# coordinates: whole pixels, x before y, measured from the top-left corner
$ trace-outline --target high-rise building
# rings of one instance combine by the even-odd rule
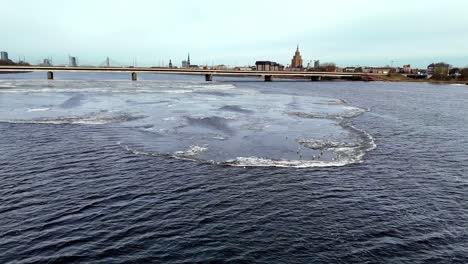
[[[320,61],[318,60],[314,60],[314,69],[317,70],[320,68]]]
[[[291,63],[291,68],[303,68],[303,62],[299,49],[298,45],[294,56]]]
[[[1,56],[1,60],[5,60],[5,61],[9,60],[8,55],[8,53],[4,51],[2,51],[0,52]]]
[[[170,58],[169,64],[169,68],[173,68],[173,65],[171,60]]]
[[[69,57],[69,65],[67,66],[72,67],[77,67],[77,62],[76,57],[70,56]]]

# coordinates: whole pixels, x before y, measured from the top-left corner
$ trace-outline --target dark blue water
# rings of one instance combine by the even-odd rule
[[[217,79],[223,85],[227,84],[256,90],[259,103],[266,96],[299,96],[342,99],[347,105],[369,110],[359,116],[335,122],[338,130],[344,122],[371,135],[377,147],[367,151],[360,161],[341,166],[294,168],[230,166],[223,164],[181,159],[150,152],[160,146],[156,135],[138,131],[120,123],[89,124],[69,123],[0,122],[0,263],[339,263],[468,263],[468,86],[396,83],[330,82],[247,82],[240,80]],[[118,145],[129,138],[136,145],[157,143],[147,152],[142,153]],[[0,91],[0,103],[10,104],[11,94]],[[79,102],[79,98],[70,102],[70,110]],[[295,130],[289,122],[283,131]],[[24,119],[20,112],[17,119]]]

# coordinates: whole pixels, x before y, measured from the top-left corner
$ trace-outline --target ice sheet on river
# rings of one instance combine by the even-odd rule
[[[226,165],[241,166],[317,167],[330,166],[341,166],[361,161],[365,153],[375,147],[372,137],[365,132],[352,126],[349,120],[367,110],[348,105],[341,99],[284,94],[264,93],[246,84],[213,83],[186,81],[144,81],[140,82],[118,81],[47,81],[11,80],[7,83],[0,81],[0,122],[63,125],[108,125],[110,129],[126,129],[127,133],[118,142],[124,150],[141,155],[161,155]]]

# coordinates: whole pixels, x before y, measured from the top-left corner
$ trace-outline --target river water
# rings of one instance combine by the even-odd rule
[[[267,83],[252,79],[216,78],[214,82],[205,82],[199,77],[141,74],[137,82],[129,81],[129,74],[56,74],[56,80],[46,81],[42,73],[0,75],[0,263],[278,263],[468,263],[468,86],[369,82],[312,82],[278,81]]]

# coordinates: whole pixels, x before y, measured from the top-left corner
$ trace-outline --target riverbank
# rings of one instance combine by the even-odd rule
[[[423,83],[444,84],[464,84],[468,85],[468,81],[454,80],[444,81],[440,80],[426,79],[416,79],[407,77],[401,74],[396,74],[395,73],[388,75],[372,76],[369,81],[374,81],[395,82],[402,82]]]
[[[453,80],[445,81],[436,80],[430,79],[418,79],[410,78],[400,74],[393,74],[389,75],[379,75],[364,77],[339,78],[323,77],[319,80],[324,81],[368,81],[391,82],[399,82],[420,83],[444,84],[461,84],[468,85],[468,81]],[[310,77],[302,77],[280,76],[275,76],[274,79],[291,80],[301,80],[310,79]]]

